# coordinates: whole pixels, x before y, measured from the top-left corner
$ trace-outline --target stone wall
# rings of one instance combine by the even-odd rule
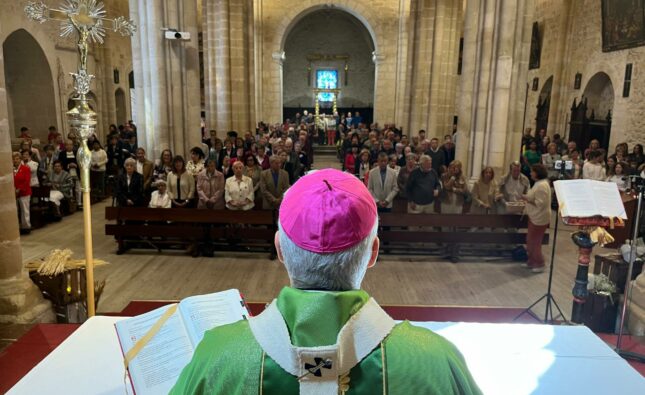
[[[306,16],[291,30],[285,44],[284,79],[284,107],[301,107],[313,109],[314,97],[312,89],[316,87],[316,69],[334,69],[338,71],[339,86],[342,90],[338,100],[338,107],[368,107],[374,104],[374,63],[372,59],[373,45],[368,31],[359,21],[348,13],[335,10],[322,10]],[[341,59],[319,60],[310,61],[306,58],[312,55],[348,56],[347,61]],[[347,78],[344,69],[346,63],[348,67]]]
[[[553,75],[554,81],[549,120],[549,134],[557,133],[568,133],[569,128],[567,124],[570,116],[570,109],[574,99],[580,100],[591,78],[601,71],[608,75],[613,86],[614,96],[612,131],[609,145],[612,150],[617,143],[625,141],[632,145],[637,142],[642,143],[645,138],[643,131],[645,127],[645,91],[638,88],[643,86],[645,76],[639,72],[639,67],[645,60],[645,47],[641,47],[611,52],[602,52],[602,27],[601,2],[596,0],[583,0],[571,2],[565,2],[558,0],[536,0],[534,17],[541,25],[544,32],[543,47],[540,69],[529,71],[528,80],[529,84],[537,76],[540,81],[540,85]],[[539,91],[529,91],[526,120],[527,126],[535,126],[535,108]],[[622,94],[626,63],[634,63],[630,98],[623,98]],[[582,73],[581,90],[574,90],[574,79],[577,72]]]

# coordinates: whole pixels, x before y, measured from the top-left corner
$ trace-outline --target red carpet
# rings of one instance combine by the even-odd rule
[[[5,393],[37,364],[78,328],[79,324],[40,324],[35,326],[15,343],[0,352],[0,393]],[[503,323],[513,322],[514,318],[524,310],[519,308],[459,307],[383,305],[384,310],[394,318],[400,320],[407,319],[413,321],[437,321]],[[131,316],[139,315],[175,301],[132,301],[121,313],[104,313],[104,315]],[[645,346],[625,336],[623,349],[645,355]],[[265,303],[248,303],[249,310],[254,315],[259,314],[265,307]],[[602,334],[597,334],[613,348],[616,342],[616,335]],[[515,322],[526,323],[537,323],[538,321],[529,314],[524,314]],[[635,369],[645,376],[645,364],[628,361]]]

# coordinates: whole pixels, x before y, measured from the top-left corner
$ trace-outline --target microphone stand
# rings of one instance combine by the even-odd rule
[[[636,259],[636,242],[639,233],[640,217],[645,186],[645,179],[640,179],[636,177],[632,177],[632,182],[636,184],[636,190],[638,191],[637,206],[634,228],[631,241],[630,256],[625,287],[624,299],[622,309],[619,329],[615,351],[621,356],[626,359],[636,360],[642,363],[645,363],[645,356],[637,353],[621,350],[622,338],[623,338],[624,326],[627,310],[627,305],[630,301],[631,287],[632,289],[631,279],[633,271],[633,266]]]
[[[553,241],[551,255],[551,261],[549,269],[549,274],[547,292],[519,314],[512,320],[515,321],[523,315],[528,313],[538,321],[538,317],[530,310],[545,298],[546,298],[546,305],[543,323],[545,324],[554,322],[553,309],[552,304],[555,306],[559,313],[558,317],[562,317],[565,323],[569,323],[566,317],[558,305],[551,291],[555,260],[554,259],[558,232],[559,216],[558,212],[556,210],[556,220],[553,235]],[[558,176],[559,180],[564,179],[564,175],[566,168],[566,162],[562,161]]]

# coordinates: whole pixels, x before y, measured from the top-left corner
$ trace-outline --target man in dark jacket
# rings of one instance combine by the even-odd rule
[[[441,175],[441,168],[446,165],[445,151],[439,146],[439,142],[437,138],[432,138],[430,141],[430,148],[424,153],[432,159],[432,166],[433,170],[438,174],[436,175]]]
[[[406,195],[408,199],[408,213],[415,214],[430,214],[434,213],[434,200],[439,194],[441,187],[439,177],[433,169],[431,156],[422,155],[420,159],[420,164],[419,168],[415,169],[411,172],[406,185]]]

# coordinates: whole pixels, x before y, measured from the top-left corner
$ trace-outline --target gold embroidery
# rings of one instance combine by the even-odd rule
[[[264,369],[266,353],[263,350],[262,355],[261,370],[260,374],[259,391],[259,395],[263,395],[263,381]]]
[[[387,371],[386,367],[385,352],[384,344],[382,341],[380,344],[381,351],[382,367],[382,369],[383,395],[387,395],[387,381],[386,377]]]
[[[339,391],[341,395],[345,395],[348,390],[349,390],[350,386],[349,384],[350,382],[349,372],[344,375],[339,376]]]

